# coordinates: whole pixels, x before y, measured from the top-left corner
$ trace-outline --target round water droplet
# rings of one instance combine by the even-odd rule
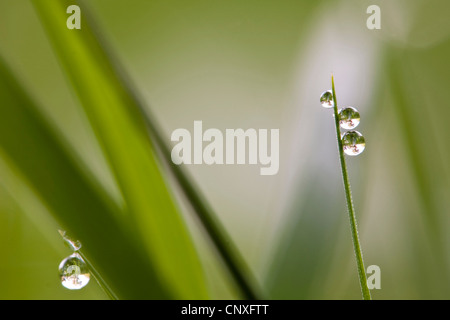
[[[89,270],[86,264],[82,258],[78,253],[74,253],[63,260],[59,265],[59,269],[61,280],[62,285],[67,288],[73,290],[77,290],[82,288],[86,286],[90,279],[90,275]]]
[[[364,151],[365,147],[365,140],[363,136],[357,131],[349,131],[345,133],[344,133],[341,139],[342,141],[343,146],[343,150],[347,155],[354,156],[358,155]]]
[[[321,105],[326,108],[330,108],[334,107],[333,95],[331,90],[327,90],[329,91],[326,91],[321,94],[320,101]]]
[[[340,126],[344,129],[354,129],[360,122],[360,115],[358,111],[355,108],[351,107],[346,107],[348,108],[344,108],[339,111],[339,120]]]

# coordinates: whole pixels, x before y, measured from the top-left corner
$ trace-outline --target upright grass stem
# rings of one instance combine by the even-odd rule
[[[334,106],[334,115],[336,131],[340,161],[343,180],[350,223],[351,233],[353,243],[361,289],[364,300],[371,300],[371,296],[367,284],[362,251],[359,240],[357,227],[357,223],[351,195],[351,190],[347,170],[341,137],[340,127],[338,113],[338,108],[335,89],[333,74],[331,78],[332,86],[332,91]]]

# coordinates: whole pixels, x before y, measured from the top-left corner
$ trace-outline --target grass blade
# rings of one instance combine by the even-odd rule
[[[165,182],[155,156],[152,144],[148,138],[145,124],[135,102],[130,96],[112,67],[106,54],[87,23],[87,9],[82,6],[83,25],[81,30],[69,30],[66,26],[66,9],[73,1],[57,1],[39,0],[33,2],[54,48],[85,111],[115,176],[125,201],[128,222],[143,240],[143,248],[150,256],[159,276],[176,298],[202,299],[207,297],[206,287],[200,263],[189,234]]]
[[[0,57],[0,145],[6,161],[12,163],[28,181],[27,182],[40,197],[60,224],[83,242],[85,253],[120,299],[161,298],[168,298],[172,297],[158,277],[154,266],[140,247],[136,237],[130,237],[127,227],[112,217],[117,217],[119,209],[95,188],[70,156],[64,144],[40,114],[39,109],[18,82]],[[118,263],[119,259],[127,263]],[[146,282],[149,286],[141,286]]]
[[[335,90],[334,80],[333,75],[331,79],[332,83],[332,90],[334,105],[334,115],[339,154],[341,169],[343,180],[350,223],[351,232],[358,272],[361,289],[364,300],[371,300],[370,292],[367,285],[367,281],[364,267],[362,250],[360,244],[358,234],[356,217],[351,196],[350,182],[349,182],[347,170],[341,137],[337,102]]]
[[[131,204],[146,204],[140,200],[150,196],[151,185],[142,185],[138,192],[126,193],[131,184],[135,184],[138,179],[142,180],[142,174],[150,169],[144,166],[156,167],[156,162],[151,154],[152,161],[148,161],[135,172],[136,179],[131,183],[127,177],[134,175],[130,171],[136,167],[135,159],[149,156],[142,152],[132,159],[129,154],[119,161],[115,160],[123,154],[123,149],[129,145],[131,140],[139,140],[137,144],[151,145],[157,148],[161,156],[168,165],[185,196],[200,219],[242,293],[244,298],[255,299],[259,296],[256,289],[252,276],[227,234],[215,217],[212,211],[192,181],[182,169],[171,162],[167,145],[163,138],[156,122],[135,91],[117,62],[101,40],[96,29],[92,27],[93,21],[89,17],[86,7],[82,7],[84,22],[81,32],[65,29],[65,15],[61,15],[62,10],[69,5],[68,1],[59,4],[49,1],[34,1],[62,62],[73,84],[100,139],[116,173],[117,178],[125,196]],[[118,101],[116,109],[111,110],[111,106],[105,104],[105,92],[114,96],[111,100]],[[124,132],[133,132],[134,137],[118,137]],[[96,92],[99,86],[103,89],[102,96],[97,98]],[[144,207],[130,209],[141,213],[146,211]],[[177,273],[175,265],[180,263],[170,263],[174,269],[171,278]],[[118,140],[122,142],[122,150],[115,150],[118,144]],[[117,123],[123,123],[123,130],[116,129]],[[114,122],[108,122],[108,117],[114,117]],[[188,286],[192,287],[197,285],[192,281]],[[153,201],[160,199],[160,195],[156,195]],[[167,242],[159,238],[158,243]],[[164,260],[170,261],[170,257],[166,256]],[[154,242],[155,236],[148,241]],[[113,110],[117,115],[110,115]],[[150,136],[151,143],[146,139]],[[121,174],[128,171],[126,175]],[[155,234],[159,231],[153,230]]]

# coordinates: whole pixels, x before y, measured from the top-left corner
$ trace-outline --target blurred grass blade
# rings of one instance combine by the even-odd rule
[[[165,161],[171,169],[184,194],[204,226],[245,298],[254,299],[258,297],[252,276],[238,252],[191,180],[181,168],[172,164],[170,158],[170,153],[157,125],[141,101],[123,72],[118,63],[114,61],[111,52],[105,50],[106,46],[92,27],[93,21],[89,17],[86,6],[81,7],[83,19],[81,30],[68,30],[65,26],[67,16],[64,11],[71,2],[67,1],[58,2],[43,0],[36,0],[34,3],[38,11],[50,37],[87,113],[109,159],[127,203],[138,221],[147,223],[139,223],[143,234],[148,240],[152,252],[159,252],[160,256],[161,268],[180,290],[190,287],[187,292],[191,298],[194,290],[202,281],[196,261],[192,261],[194,254],[190,245],[190,241],[179,224],[178,216],[172,213],[174,209],[164,189],[154,190],[153,183],[163,184],[151,146],[149,136]],[[183,283],[182,274],[191,274],[190,283]],[[158,205],[160,213],[146,214]],[[184,246],[183,252],[178,251]]]
[[[30,98],[0,58],[0,147],[8,159],[27,180],[61,225],[82,241],[86,254],[118,297],[124,299],[155,298],[167,298],[172,297],[163,286],[154,267],[140,247],[135,237],[130,237],[127,228],[112,218],[118,216],[117,207],[90,184],[89,180],[76,165],[55,132],[51,129],[38,111],[38,107]],[[55,275],[55,286],[59,285]]]
[[[400,71],[401,61],[400,55],[392,51],[389,63],[389,68],[390,72],[389,77],[396,108],[395,109],[398,114],[399,123],[404,133],[403,137],[409,153],[409,159],[414,172],[415,181],[420,195],[419,199],[423,207],[423,212],[428,213],[424,216],[429,229],[432,230],[431,236],[436,238],[432,241],[439,243],[439,223],[436,210],[431,191],[427,186],[431,184],[429,181],[429,175],[426,171],[426,160],[421,149],[420,140],[416,135],[423,134],[417,130],[414,124],[414,114],[411,107],[414,103],[413,98],[408,99],[408,95],[406,93],[404,76],[401,69]]]
[[[417,101],[417,97],[408,94],[408,92],[419,92],[420,88],[415,88],[412,75],[408,78],[408,71],[402,69],[402,62],[404,55],[392,50],[389,62],[389,83],[392,90],[393,99],[395,102],[395,111],[398,116],[398,123],[403,133],[402,137],[408,153],[412,174],[417,192],[417,199],[423,213],[422,217],[428,231],[430,231],[427,235],[435,265],[439,268],[441,274],[440,278],[444,283],[448,283],[450,275],[446,272],[448,263],[446,256],[448,250],[444,241],[444,235],[441,228],[442,222],[439,217],[440,211],[434,199],[432,186],[436,175],[432,174],[429,165],[431,162],[428,155],[424,150],[428,149],[423,145],[423,141],[420,136],[423,132],[417,124],[421,121],[419,118],[424,116],[420,113],[415,112],[424,106]],[[436,142],[428,138],[425,142],[430,145]]]
[[[122,84],[104,51],[86,22],[86,7],[81,7],[82,21],[82,30],[69,30],[66,26],[66,9],[74,1],[37,0],[33,2],[48,35],[73,87],[76,91],[114,174],[127,206],[128,221],[143,239],[143,248],[152,259],[157,274],[175,298],[203,299],[207,297],[206,287],[201,266],[192,241],[170,194],[155,157],[142,116],[134,101]],[[125,274],[134,273],[134,266],[130,265]],[[152,283],[144,283],[140,286],[152,286]]]

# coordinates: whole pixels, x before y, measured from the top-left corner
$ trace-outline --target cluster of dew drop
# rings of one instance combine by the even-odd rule
[[[59,268],[60,279],[63,286],[68,289],[73,290],[78,290],[86,286],[90,279],[90,274],[89,269],[86,263],[78,252],[81,248],[81,242],[77,240],[72,240],[67,236],[65,231],[59,230],[59,232],[62,237],[67,245],[73,250],[73,254],[72,254],[61,261]]]
[[[341,128],[348,130],[350,130],[341,135],[341,139],[344,153],[351,156],[355,156],[360,154],[364,151],[365,147],[365,140],[363,136],[359,131],[353,130],[360,122],[360,114],[355,108],[351,107],[347,107],[339,110],[338,113],[338,118]],[[334,103],[332,91],[329,90],[322,93],[320,98],[320,102],[323,107],[328,108],[334,108]]]

